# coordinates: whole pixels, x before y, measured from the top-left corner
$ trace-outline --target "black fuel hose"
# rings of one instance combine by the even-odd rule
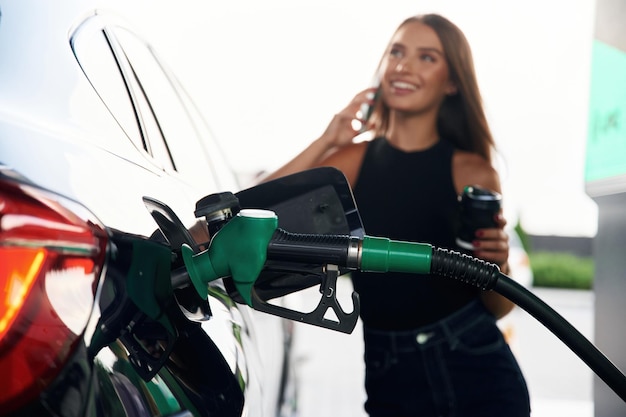
[[[500,275],[493,290],[510,300],[533,316],[556,336],[566,345],[602,379],[622,400],[626,401],[626,377],[604,354],[565,319],[548,305],[525,288],[504,274]]]
[[[462,281],[485,290],[492,290],[507,298],[535,318],[556,336],[600,377],[622,400],[626,401],[626,376],[594,345],[562,316],[530,291],[500,271],[496,265],[461,253],[435,248],[432,255],[431,270],[433,274]]]

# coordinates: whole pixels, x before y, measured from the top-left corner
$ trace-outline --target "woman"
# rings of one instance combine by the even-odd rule
[[[351,185],[367,234],[401,240],[430,243],[435,246],[459,250],[454,244],[458,197],[466,185],[477,185],[500,193],[499,177],[490,160],[494,142],[483,111],[469,46],[464,35],[453,23],[438,14],[410,17],[397,28],[379,64],[380,84],[378,97],[374,103],[374,89],[368,89],[356,95],[349,105],[334,117],[324,133],[295,158],[268,178],[274,178],[317,166],[334,166],[343,172]],[[365,407],[370,416],[528,416],[530,411],[527,387],[518,365],[496,325],[496,320],[511,311],[513,304],[499,294],[481,291],[463,283],[438,277],[391,273],[386,274],[355,272],[351,277],[361,300],[361,316],[364,327],[367,401]],[[477,230],[473,255],[497,264],[507,274],[508,238],[503,229],[506,222],[499,213],[496,220],[499,227]],[[352,124],[364,102],[375,106],[367,127],[374,133],[373,140],[355,143],[353,139],[358,133]]]

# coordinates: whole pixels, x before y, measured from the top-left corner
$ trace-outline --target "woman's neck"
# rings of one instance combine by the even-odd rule
[[[400,113],[393,113],[390,118],[390,122],[386,137],[389,142],[399,149],[409,152],[423,150],[429,148],[439,141],[439,137],[436,125],[436,113],[423,114],[417,115],[408,115]]]

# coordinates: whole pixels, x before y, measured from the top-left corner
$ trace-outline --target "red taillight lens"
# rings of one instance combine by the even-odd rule
[[[37,249],[9,247],[0,247],[0,256],[8,261],[0,263],[0,277],[7,277],[2,281],[4,285],[2,301],[4,301],[0,306],[0,340],[2,340],[14,321],[16,316],[24,302],[27,295],[29,293],[45,259],[45,252],[41,249]]]
[[[38,189],[0,176],[0,376],[0,410],[7,411],[32,400],[53,380],[67,361],[81,337],[93,308],[95,287],[104,263],[107,240],[105,232],[82,206]]]

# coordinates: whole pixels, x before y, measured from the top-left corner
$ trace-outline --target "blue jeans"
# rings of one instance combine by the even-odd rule
[[[486,310],[480,301],[476,300],[437,323],[409,331],[389,332],[364,328],[366,377],[365,386],[368,397],[364,407],[371,417],[391,416],[396,417],[475,417],[527,417],[531,414],[528,390],[519,366],[496,323],[494,316]]]

